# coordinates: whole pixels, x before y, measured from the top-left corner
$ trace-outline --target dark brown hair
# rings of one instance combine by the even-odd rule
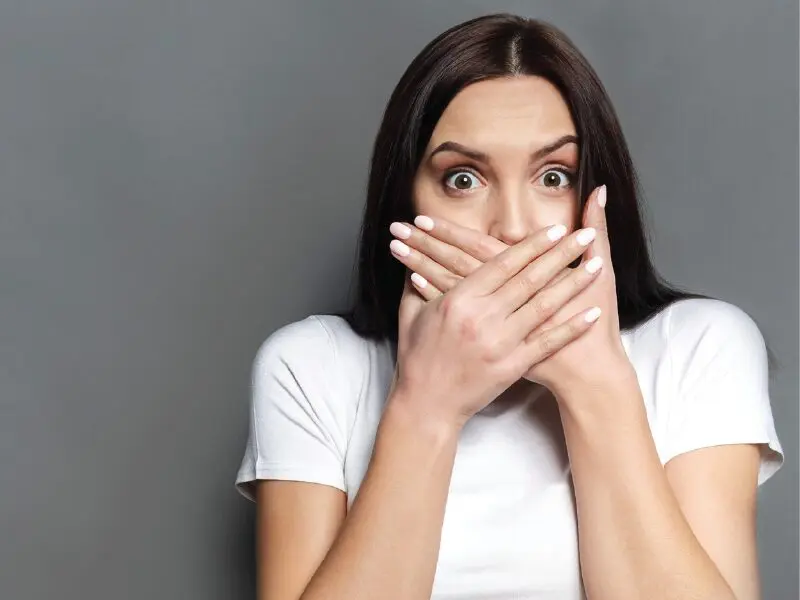
[[[676,300],[709,297],[679,289],[664,281],[651,263],[639,203],[638,181],[618,118],[603,86],[593,68],[565,34],[550,24],[509,14],[495,14],[475,18],[448,29],[428,44],[411,62],[390,97],[374,145],[360,239],[356,292],[351,309],[338,315],[346,319],[355,332],[368,339],[397,341],[398,312],[406,268],[388,252],[390,237],[389,226],[392,221],[413,221],[412,183],[418,167],[437,121],[456,94],[468,85],[485,79],[531,75],[544,77],[560,91],[570,111],[580,142],[577,191],[582,209],[589,193],[599,184],[606,184],[609,199],[606,211],[621,330],[637,326]]]

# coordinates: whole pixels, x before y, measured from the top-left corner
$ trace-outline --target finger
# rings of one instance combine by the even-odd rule
[[[600,307],[594,307],[580,312],[564,322],[523,342],[514,352],[514,357],[511,368],[516,372],[525,372],[535,365],[573,341],[579,338],[590,329],[600,316]]]
[[[427,301],[432,301],[442,295],[442,291],[435,286],[431,284],[422,276],[418,273],[415,272],[411,275],[410,280],[419,294]]]
[[[500,309],[503,314],[510,315],[536,295],[567,265],[584,253],[596,234],[592,228],[578,230],[565,238],[556,246],[534,260],[506,283],[500,287],[495,294],[500,304]]]
[[[563,269],[549,281],[547,283],[542,289],[543,290],[547,289],[560,281],[565,278],[571,275],[574,271],[574,269],[568,267]]]
[[[475,297],[488,295],[493,293],[504,285],[526,267],[529,263],[554,247],[558,240],[565,235],[567,228],[563,225],[557,225],[534,232],[518,243],[511,246],[485,263],[468,277],[463,279],[454,290],[455,294]],[[549,276],[552,277],[556,273],[555,269]]]
[[[580,268],[574,269],[570,275],[563,277],[556,283],[540,291],[529,301],[508,317],[506,324],[510,336],[514,336],[514,342],[519,343],[544,324],[566,304],[594,281],[602,268],[603,260],[600,256],[584,263]]]
[[[408,246],[415,249],[452,273],[462,277],[471,273],[483,263],[459,248],[432,237],[422,230],[405,223],[395,222],[390,225],[390,232]]]
[[[587,261],[583,261],[576,267],[569,267],[564,269],[545,286],[539,293],[542,293],[562,280],[574,273],[578,267],[585,268]],[[536,329],[529,334],[528,337],[530,339],[539,333],[543,332],[555,326],[558,320],[559,314],[564,307],[561,308],[548,318]]]
[[[434,218],[422,215],[415,217],[414,223],[417,228],[425,232],[432,238],[452,247],[458,248],[481,263],[484,263],[509,247],[504,242],[480,231],[468,228],[438,217]],[[428,254],[442,264],[448,264],[439,260],[437,254]],[[458,273],[464,276],[469,275],[472,271],[466,273]]]
[[[609,262],[611,259],[605,208],[600,204],[604,204],[607,193],[606,186],[602,185],[594,189],[584,207],[583,221],[584,227],[592,227],[597,231],[597,235],[594,241],[587,250],[585,258],[587,261],[596,256],[600,256]]]
[[[464,278],[455,275],[450,271],[427,256],[416,250],[411,248],[399,240],[395,239],[390,242],[390,250],[393,256],[412,271],[417,273],[443,293],[452,289]]]
[[[564,279],[574,274],[576,269],[568,267],[561,271],[537,293],[543,293],[557,284]],[[553,320],[558,313],[558,310],[555,314],[544,320],[540,326],[533,332],[529,334],[529,336],[533,335],[538,331],[543,331],[554,326]],[[583,262],[580,266],[584,266]]]
[[[418,216],[415,220],[415,227],[403,222],[393,222],[390,227],[390,232],[402,242],[390,244],[394,256],[408,268],[422,276],[442,293],[446,292],[454,288],[462,278],[467,276],[479,268],[482,264],[509,247],[506,244],[493,237],[439,218],[435,220],[426,216]],[[431,231],[436,231],[436,236],[429,235]]]

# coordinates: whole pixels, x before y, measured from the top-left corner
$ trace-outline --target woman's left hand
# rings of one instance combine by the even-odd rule
[[[619,328],[615,280],[611,259],[604,209],[597,200],[606,191],[604,186],[594,190],[585,206],[582,227],[595,227],[597,235],[588,248],[579,269],[595,256],[600,256],[604,262],[601,271],[589,285],[557,310],[535,333],[540,333],[567,320],[578,312],[597,305],[602,311],[599,319],[585,334],[530,369],[525,375],[526,379],[544,385],[560,400],[570,396],[569,391],[573,386],[592,387],[624,377],[631,377],[635,373],[622,344]],[[428,301],[450,290],[487,260],[507,248],[506,244],[488,235],[443,220],[418,217],[415,221],[417,227],[402,223],[410,232],[408,236],[395,224],[390,228],[392,233],[403,240],[400,245],[394,240],[391,245],[402,250],[391,254],[418,275],[412,277],[416,290]],[[567,268],[549,283],[547,288],[569,275],[571,269]],[[403,244],[408,253],[402,256]]]

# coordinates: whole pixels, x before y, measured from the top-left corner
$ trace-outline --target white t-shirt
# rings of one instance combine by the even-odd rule
[[[545,388],[532,386],[535,392],[490,405],[467,422],[460,436],[447,502],[432,600],[584,600],[580,571],[574,493],[564,437],[556,402]],[[314,315],[279,328],[262,344],[253,363],[250,431],[245,454],[236,478],[237,489],[252,501],[255,479],[293,480],[326,484],[344,491],[351,506],[367,469],[376,432],[395,367],[388,342],[373,342],[357,336],[342,317]],[[742,443],[763,443],[759,486],[783,465],[783,451],[775,430],[768,392],[767,356],[762,335],[750,317],[736,306],[719,300],[685,299],[674,303],[647,322],[621,336],[640,383],[650,426],[662,464],[674,456],[702,447]]]

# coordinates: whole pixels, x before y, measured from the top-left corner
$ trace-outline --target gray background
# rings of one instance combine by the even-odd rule
[[[344,307],[362,206],[370,146],[390,91],[413,56],[440,31],[469,17],[505,9],[550,20],[568,33],[594,64],[617,107],[645,187],[656,264],[673,281],[735,303],[755,317],[783,365],[771,386],[775,418],[789,463],[760,491],[759,542],[766,600],[798,598],[798,232],[798,12],[796,1],[709,1],[353,2],[5,0],[0,3],[0,447],[0,597],[7,600],[111,598],[245,599],[254,597],[253,508],[232,487],[246,437],[249,373],[255,350],[275,328],[290,321]]]

